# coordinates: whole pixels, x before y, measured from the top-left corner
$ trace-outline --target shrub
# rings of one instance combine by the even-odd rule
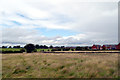
[[[25,52],[25,49],[23,48],[20,49],[21,52]]]
[[[55,48],[57,49],[53,49],[50,51],[61,51],[61,49],[59,48]]]
[[[82,47],[78,47],[80,46],[76,47],[76,49],[74,50],[78,51],[82,50]]]
[[[71,51],[74,51],[74,49],[71,49]]]
[[[69,51],[71,49],[69,48],[63,48],[63,51]]]
[[[10,50],[8,51],[2,51],[2,53],[14,53],[14,51]]]
[[[11,50],[7,51],[2,51],[2,53],[22,53],[22,51],[14,51]]]
[[[13,51],[13,53],[24,53],[21,51]]]
[[[37,52],[37,49],[34,49],[33,52]]]

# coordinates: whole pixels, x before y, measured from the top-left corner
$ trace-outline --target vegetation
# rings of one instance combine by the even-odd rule
[[[62,53],[63,54],[58,54],[48,53],[50,54],[38,53],[28,54],[22,53],[24,54],[3,54],[2,57],[2,77],[5,78],[117,78],[118,76],[118,64],[117,60],[118,58],[118,54],[116,53],[111,53],[113,54],[108,53],[90,54],[68,54],[70,55],[66,54]]]
[[[26,52],[25,48],[0,48],[0,52],[5,53],[21,53]],[[83,51],[83,50],[69,49],[70,50],[66,49],[62,49],[64,48],[60,49],[55,48],[57,49],[52,48],[54,49],[47,48],[49,49],[36,49],[32,52],[40,52],[53,51]],[[109,50],[110,51],[119,51],[117,50]],[[104,51],[108,51],[108,50],[104,50]],[[84,49],[84,51],[85,51],[85,50]]]
[[[2,48],[2,51],[20,51],[21,48]]]
[[[10,52],[14,53],[18,53],[16,52],[21,53],[26,51],[25,48],[0,48],[0,51],[2,51],[2,53],[12,53]],[[35,49],[34,52],[38,52],[47,51],[51,51],[53,49]]]
[[[1,52],[4,53],[21,53],[25,52],[29,53],[34,52],[39,52],[54,51],[101,51],[102,50],[107,51],[105,50],[109,51],[107,50],[112,51],[116,51],[120,49],[119,46],[120,48],[120,44],[114,46],[116,46],[116,49],[111,47],[111,49],[106,49],[105,45],[104,44],[102,49],[99,48],[100,49],[95,48],[97,49],[94,49],[90,46],[83,46],[85,47],[80,46],[72,47],[58,46],[54,46],[50,45],[50,46],[35,44],[37,45],[31,44],[27,44],[23,47],[22,47],[19,45],[11,47],[13,46],[2,46],[0,49],[0,54]]]
[[[37,52],[46,51],[51,51],[53,49],[37,49]]]
[[[34,44],[29,44],[25,45],[24,49],[25,48],[27,53],[31,53],[31,52],[35,51],[35,47]]]
[[[3,53],[22,53],[22,51],[23,53],[22,48],[4,48],[0,49],[0,51]]]

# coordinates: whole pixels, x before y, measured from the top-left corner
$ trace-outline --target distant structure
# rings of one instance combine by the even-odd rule
[[[102,49],[101,45],[93,45],[92,48],[92,50],[102,50]]]
[[[120,50],[120,42],[116,47],[117,50]]]
[[[61,50],[65,51],[69,51],[69,50],[73,51],[77,50],[75,51],[86,50],[120,50],[120,42],[119,44],[115,44],[109,45],[111,44],[104,45],[100,46],[102,45],[97,45],[93,44],[93,46],[78,46],[74,47],[70,46],[72,47],[58,46],[55,47],[51,46],[49,47],[45,45],[35,45],[35,48],[38,49],[53,49],[58,50],[58,48],[61,52]],[[6,46],[2,46],[2,48],[25,48],[20,46],[20,45],[16,46],[12,46],[14,47],[8,46],[10,47]]]
[[[95,43],[92,47],[92,50],[120,50],[120,43],[117,45],[102,45],[104,46],[99,45],[95,45]]]

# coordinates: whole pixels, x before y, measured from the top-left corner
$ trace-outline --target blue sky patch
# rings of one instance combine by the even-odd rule
[[[39,33],[41,34],[48,37],[61,36],[69,36],[79,34],[77,32],[69,31],[71,30],[58,29],[54,29],[40,28],[34,28],[36,29],[40,32],[37,33],[41,32]]]
[[[13,23],[20,26],[21,24],[22,26],[22,24],[16,21],[10,21]]]

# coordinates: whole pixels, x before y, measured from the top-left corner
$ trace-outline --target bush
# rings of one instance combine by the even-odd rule
[[[57,49],[53,49],[50,51],[61,51],[61,49],[59,48],[55,48]]]
[[[74,49],[71,49],[71,51],[74,51]]]
[[[37,52],[37,49],[34,49],[33,52]]]
[[[69,51],[71,49],[69,48],[63,48],[63,51]]]
[[[24,53],[21,51],[13,51],[13,53]]]
[[[2,53],[24,53],[21,51],[14,51],[11,50],[7,51],[2,51]]]
[[[44,50],[41,50],[41,52],[44,52]]]
[[[80,46],[76,47],[76,49],[74,50],[78,51],[82,50],[82,47],[78,47]]]
[[[23,48],[20,49],[21,52],[25,52],[25,49]]]
[[[14,53],[14,51],[10,50],[8,51],[2,51],[2,53]]]

